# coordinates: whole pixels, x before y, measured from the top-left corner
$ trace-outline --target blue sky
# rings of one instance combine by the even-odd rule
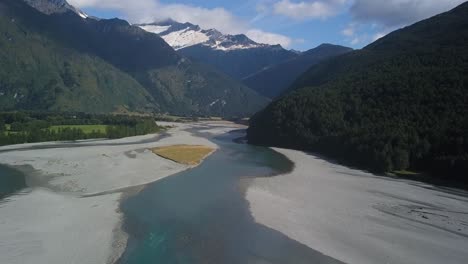
[[[90,15],[105,18],[118,17],[126,19],[133,23],[150,22],[170,18],[180,22],[190,22],[199,25],[203,28],[215,28],[225,33],[234,34],[243,33],[258,42],[273,44],[280,44],[289,49],[306,50],[314,47],[322,43],[331,43],[360,48],[380,37],[396,29],[413,23],[420,20],[451,9],[465,1],[463,0],[243,0],[234,1],[230,0],[179,0],[175,1],[157,0],[69,0],[70,3],[81,9]]]

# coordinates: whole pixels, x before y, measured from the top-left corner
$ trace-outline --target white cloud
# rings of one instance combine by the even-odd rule
[[[362,41],[363,40],[359,37],[358,36],[354,37],[352,40],[351,38],[350,44],[355,45],[357,45],[361,43]]]
[[[287,48],[291,43],[291,39],[285,36],[260,30],[255,28],[250,27],[248,23],[235,16],[224,8],[206,8],[182,4],[164,4],[157,0],[132,0],[130,5],[127,0],[69,0],[70,4],[74,5],[80,8],[87,8],[110,9],[118,11],[124,15],[131,23],[139,23],[160,21],[170,18],[179,22],[188,22],[199,25],[200,27],[208,29],[215,28],[224,33],[229,34],[245,34],[257,42],[271,44],[280,44]]]
[[[151,18],[146,20],[161,20],[171,18],[179,22],[190,22],[199,25],[203,28],[215,28],[225,33],[236,34],[245,32],[247,25],[246,23],[239,20],[229,12],[222,8],[209,9],[178,4],[171,4],[169,5],[160,5]]]
[[[375,41],[383,37],[389,33],[383,32],[379,32],[375,34],[374,33],[372,40]]]
[[[273,8],[275,14],[281,15],[298,20],[311,19],[322,19],[337,15],[350,0],[326,0],[304,1],[297,2],[297,1],[286,0],[282,0],[274,4]]]
[[[279,44],[284,47],[288,47],[291,45],[292,41],[290,38],[282,35],[271,33],[265,32],[257,29],[254,29],[247,31],[246,35],[250,38],[256,42],[261,43]]]
[[[407,25],[415,22],[449,10],[466,1],[467,0],[354,0],[354,2],[350,9],[351,14],[356,21],[375,23],[379,24],[384,27],[397,27]]]
[[[302,44],[303,44],[307,41],[305,39],[301,38],[297,38],[293,40],[293,43]]]
[[[256,8],[257,13],[268,13],[270,11],[270,7],[271,3],[267,1],[261,1],[257,3]]]
[[[152,11],[150,10],[156,10],[159,6],[158,1],[150,0],[132,0],[130,5],[128,1],[120,0],[68,0],[69,3],[77,7],[82,8],[86,8],[90,7],[100,9],[109,9],[119,11],[125,14],[129,20],[131,20],[139,17],[141,18],[150,16]]]
[[[357,26],[349,26],[342,31],[342,34],[347,38],[345,38],[348,43],[353,46],[358,46],[365,45],[369,43],[373,42],[385,36],[393,30],[389,29],[384,29],[375,33],[372,34],[365,30],[361,29],[355,24]]]
[[[345,36],[347,42],[351,45],[355,46],[360,44],[364,41],[365,37],[364,35],[360,35],[359,32],[359,24],[352,22],[348,24],[341,32],[342,35]]]
[[[67,0],[72,4],[83,9],[87,7],[116,10],[132,23],[151,22],[171,18],[180,22],[190,22],[199,25],[203,28],[216,28],[226,34],[245,34],[257,42],[272,44],[280,44],[286,47],[299,42],[286,36],[269,32],[251,26],[266,17],[280,16],[299,21],[314,19],[326,19],[348,11],[353,21],[340,32],[351,45],[362,45],[379,38],[393,30],[451,9],[467,0],[255,0],[257,15],[249,21],[240,19],[224,8],[206,8],[182,4],[171,4],[163,3],[159,0]]]
[[[256,3],[256,7],[255,8],[257,15],[254,17],[250,20],[250,23],[256,23],[256,22],[261,20],[270,15],[271,15],[271,0],[257,0],[260,1]]]
[[[341,33],[345,36],[347,41],[352,45],[361,45],[378,40],[394,30],[432,16],[452,9],[466,0],[354,0],[349,11],[352,17],[352,22],[343,29]]]
[[[355,35],[355,24],[352,23],[347,26],[347,27],[342,30],[342,34],[347,37],[351,37]]]

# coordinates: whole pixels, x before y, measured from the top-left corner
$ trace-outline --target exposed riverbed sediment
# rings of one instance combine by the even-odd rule
[[[443,188],[417,182],[378,176],[335,164],[304,152],[281,149],[274,149],[295,163],[294,170],[277,176],[258,175],[271,170],[265,168],[280,160],[265,162],[258,158],[266,148],[250,148],[238,150],[220,147],[213,138],[245,127],[225,122],[185,124],[163,124],[176,126],[162,135],[151,135],[115,140],[84,141],[73,143],[43,143],[0,147],[0,163],[20,170],[27,175],[28,188],[2,200],[0,204],[0,263],[18,264],[27,263],[51,264],[74,263],[86,264],[113,263],[120,258],[127,245],[127,235],[122,229],[123,215],[120,209],[121,201],[154,181],[158,183],[146,189],[141,199],[156,197],[152,202],[180,217],[180,209],[193,213],[195,223],[201,214],[218,225],[215,233],[210,224],[206,225],[209,245],[216,246],[238,242],[243,246],[231,248],[252,254],[248,263],[263,263],[263,259],[273,263],[284,263],[283,259],[294,260],[290,263],[309,263],[308,258],[326,263],[452,263],[465,263],[468,258],[468,193],[460,190]],[[149,149],[178,144],[193,144],[207,146],[218,150],[221,155],[213,155],[209,159],[216,170],[211,172],[210,166],[201,166],[192,171],[195,175],[166,177],[194,167],[176,163],[153,154]],[[225,189],[235,198],[228,200],[226,191],[206,190],[215,181],[224,184],[219,177],[226,177],[226,169],[235,167],[242,175],[232,174]],[[166,186],[174,186],[190,200],[164,201]],[[231,211],[228,206],[218,206],[211,200],[236,201],[240,204]],[[224,212],[226,226],[239,228],[228,231],[219,221],[219,211]],[[199,201],[200,192],[216,196]],[[198,231],[198,225],[189,227],[181,231]],[[245,225],[240,225],[238,217],[243,217]],[[190,236],[182,236],[182,240],[190,241]],[[165,211],[151,212],[157,216]],[[214,206],[215,211],[202,211],[210,209]],[[154,196],[153,189],[158,191]]]
[[[176,163],[153,154],[150,149],[156,147],[178,144],[196,144],[217,148],[216,144],[212,143],[208,138],[243,127],[235,124],[224,122],[209,123],[185,124],[162,123],[174,126],[164,137],[150,135],[114,140],[86,141],[71,143],[44,143],[9,146],[0,148],[0,163],[13,167],[27,174],[28,188],[3,200],[0,209],[0,233],[2,237],[0,244],[0,263],[41,263],[48,264],[79,263],[83,264],[112,263],[117,259],[125,248],[126,235],[120,228],[122,217],[119,207],[119,201],[127,194],[149,183],[193,167]],[[190,132],[195,129],[200,133],[204,133],[204,137],[196,136]]]
[[[295,169],[290,173],[270,178],[258,178],[250,182],[246,196],[255,220],[329,256],[345,262],[362,264],[371,263],[466,263],[468,256],[468,193],[460,190],[437,187],[419,182],[378,176],[332,163],[310,154],[299,151],[280,149],[274,149],[286,156],[295,163]]]

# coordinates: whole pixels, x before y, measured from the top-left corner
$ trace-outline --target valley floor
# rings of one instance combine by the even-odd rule
[[[210,130],[202,137],[193,135],[190,131],[196,126],[198,132],[203,131],[204,124],[174,124],[166,123],[162,125],[175,125],[176,127],[168,131],[168,135],[161,137],[150,135],[115,140],[97,141],[84,141],[77,143],[45,143],[8,146],[0,148],[0,163],[19,169],[26,174],[29,188],[7,198],[0,205],[0,263],[17,264],[29,263],[48,264],[78,263],[83,264],[112,263],[119,258],[126,245],[126,234],[120,230],[122,216],[119,210],[119,201],[127,194],[139,190],[141,186],[192,167],[173,162],[153,154],[150,149],[156,147],[179,144],[194,144],[217,148],[208,138],[239,128],[236,124],[219,122],[210,124]]]
[[[465,263],[468,258],[468,192],[452,189],[436,187],[418,182],[382,177],[334,164],[303,152],[283,149],[275,149],[295,162],[295,168],[291,173],[271,178],[262,178],[254,179],[247,191],[247,198],[251,207],[251,211],[257,222],[279,231],[292,238],[322,253],[345,262],[361,264],[372,263]]]
[[[121,230],[122,214],[119,210],[120,201],[127,195],[140,190],[143,185],[190,168],[155,155],[149,150],[156,147],[180,144],[193,144],[219,148],[210,138],[244,127],[235,124],[222,122],[177,124],[163,136],[150,135],[116,140],[83,141],[76,143],[43,143],[0,147],[0,162],[26,172],[30,188],[2,200],[0,204],[0,263],[17,264],[29,263],[48,264],[78,263],[83,264],[114,263],[126,247],[126,233]],[[246,195],[252,214],[257,222],[273,229],[321,253],[348,263],[465,263],[468,258],[468,193],[460,190],[436,187],[418,182],[382,177],[337,165],[300,151],[275,149],[286,156],[296,164],[294,170],[287,174],[268,178],[246,179]]]

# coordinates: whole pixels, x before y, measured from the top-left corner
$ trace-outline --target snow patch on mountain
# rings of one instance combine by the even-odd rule
[[[171,20],[161,22],[148,24],[141,24],[136,26],[138,26],[146,31],[160,35],[170,46],[177,50],[197,45],[207,46],[215,50],[228,51],[244,49],[250,49],[264,47],[268,47],[271,45],[257,43],[242,34],[238,35],[225,35],[215,29],[207,29],[209,30],[202,29],[198,26],[190,23],[179,23]]]
[[[75,9],[75,11],[78,15],[84,19],[88,18],[88,15],[82,11],[78,9]]]
[[[195,45],[203,43],[209,41],[209,37],[205,34],[199,31],[190,30],[188,27],[187,29],[170,33],[162,36],[165,41],[176,50]]]
[[[227,103],[225,100],[218,99],[214,101],[209,104],[210,107],[212,107],[217,104],[220,103],[223,108]]]
[[[214,106],[214,105],[220,101],[220,99],[218,99],[214,101],[209,104],[210,107]]]

